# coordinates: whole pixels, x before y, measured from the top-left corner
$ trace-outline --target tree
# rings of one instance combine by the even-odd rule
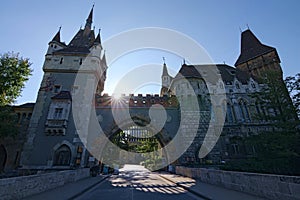
[[[157,138],[152,136],[148,135],[148,138],[139,142],[139,144],[136,148],[136,150],[139,154],[140,152],[144,158],[144,161],[140,163],[142,165],[148,169],[150,170],[154,170],[158,168],[156,167],[162,162],[162,158],[158,150],[159,150],[159,143]]]
[[[16,125],[17,123],[17,117],[14,113],[13,108],[10,106],[0,106],[0,138],[6,137],[9,136],[13,136],[17,135],[19,131]]]
[[[17,97],[19,97],[26,81],[28,80],[30,75],[32,71],[30,68],[31,63],[26,59],[20,58],[18,54],[7,53],[0,56],[0,138],[8,136],[14,136],[18,133],[18,129],[16,125],[16,116],[14,115],[12,107],[8,105],[13,103]]]
[[[296,112],[296,110],[292,102],[288,91],[286,86],[279,73],[275,71],[270,71],[265,73],[265,76],[262,81],[265,83],[265,87],[258,92],[251,94],[251,97],[255,99],[257,104],[261,106],[261,110],[255,117],[256,119],[261,120],[266,120],[273,126],[280,129],[285,130],[295,130],[297,125],[299,125],[299,121]]]
[[[26,81],[28,80],[30,75],[31,75],[32,70],[30,68],[31,62],[30,64],[29,59],[20,58],[18,54],[10,53],[6,53],[6,54],[0,56],[0,106],[4,106],[13,103],[17,97],[19,97]]]
[[[275,132],[269,132],[261,133],[257,135],[253,135],[242,139],[242,141],[247,149],[252,149],[252,155],[246,158],[231,160],[227,162],[223,169],[227,170],[242,171],[264,173],[280,174],[293,175],[300,175],[300,170],[299,166],[300,162],[300,149],[299,145],[300,139],[300,135],[294,133],[283,131],[277,131]]]
[[[260,121],[265,120],[269,126],[274,127],[274,131],[263,131],[258,134],[243,138],[241,142],[247,151],[247,158],[232,160],[226,163],[223,169],[231,170],[267,173],[283,174],[296,175],[300,174],[299,166],[300,162],[300,150],[299,145],[300,141],[299,122],[294,105],[289,95],[289,91],[294,91],[297,86],[297,79],[289,78],[284,82],[278,72],[271,71],[266,73],[264,79],[262,80],[265,84],[265,87],[258,92],[249,96],[255,99],[260,108],[255,118]]]
[[[286,86],[291,97],[293,102],[294,106],[296,109],[299,118],[300,114],[300,73],[299,73],[295,75],[295,77],[292,76],[286,77],[285,82]]]
[[[113,143],[122,149],[126,151],[138,153],[142,155],[144,159],[144,162],[140,163],[150,170],[156,169],[156,164],[161,163],[162,159],[160,155],[156,152],[159,147],[158,139],[152,136],[151,138],[150,134],[145,134],[143,139],[141,138],[137,138],[129,134],[127,134],[123,131],[120,131],[112,136],[110,139],[112,143]],[[109,159],[114,160],[114,163],[117,163],[119,158],[119,154],[115,153],[117,154],[110,153]],[[112,154],[113,155],[118,155],[117,157],[113,158]]]

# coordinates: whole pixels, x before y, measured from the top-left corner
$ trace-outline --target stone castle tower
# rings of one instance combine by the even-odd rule
[[[79,165],[83,166],[86,161],[88,156],[84,147],[78,136],[74,123],[72,112],[72,96],[81,90],[80,86],[73,84],[79,70],[84,66],[87,70],[79,72],[95,77],[98,83],[96,93],[99,94],[103,91],[107,67],[104,51],[101,43],[100,32],[95,37],[95,31],[92,29],[93,7],[89,14],[84,28],[79,30],[68,45],[61,41],[60,36],[60,29],[48,44],[48,48],[43,67],[44,74],[38,94],[28,131],[28,139],[24,146],[24,150],[21,159],[21,164],[23,168],[40,168],[45,169],[53,167],[59,168],[66,165],[73,166]]]
[[[148,123],[149,108],[154,104],[161,104],[167,111],[167,120],[162,132],[156,137],[163,145],[168,144],[175,136],[177,132],[181,134],[182,138],[179,145],[191,145],[178,160],[178,164],[218,163],[241,156],[246,155],[241,144],[232,139],[254,134],[273,129],[266,121],[256,121],[255,115],[266,110],[256,103],[249,95],[258,91],[266,86],[259,79],[264,77],[264,73],[268,71],[279,71],[282,79],[282,71],[278,54],[275,48],[262,44],[250,30],[242,32],[241,43],[241,52],[234,67],[224,64],[214,64],[220,73],[220,77],[216,81],[207,82],[198,72],[203,70],[203,76],[209,75],[212,65],[182,65],[177,75],[173,77],[168,73],[167,64],[163,63],[161,95],[154,95],[122,96],[122,101],[129,103],[131,117],[138,122]],[[106,77],[107,65],[104,51],[101,43],[100,32],[96,35],[92,28],[93,12],[93,7],[89,14],[84,28],[79,30],[68,45],[61,41],[60,29],[49,43],[43,67],[44,75],[30,122],[27,139],[21,157],[21,166],[25,169],[66,169],[86,166],[91,156],[85,147],[86,141],[82,141],[79,137],[79,133],[90,134],[89,129],[80,128],[89,124],[88,120],[83,119],[79,128],[75,125],[73,116],[75,101],[76,94],[81,94],[82,102],[91,94],[96,94],[92,102],[96,109],[97,119],[108,137],[119,132],[120,128],[115,123],[111,110],[111,97],[102,94]],[[210,119],[216,124],[218,119],[214,112],[222,108],[226,114],[223,130],[218,126],[212,126],[209,137],[221,133],[219,139],[208,148],[211,152],[205,157],[199,157],[202,144],[206,142]],[[97,83],[94,91],[87,85],[80,85],[75,81],[80,74]],[[212,92],[222,91],[227,97],[211,102],[208,84]],[[85,104],[79,104],[80,110],[79,115],[82,116],[86,113]],[[196,100],[197,104],[198,110],[189,105]],[[128,122],[127,129],[134,126]],[[212,104],[216,105],[216,109],[212,109]],[[196,133],[193,137],[189,133]],[[179,124],[185,124],[182,128]]]
[[[262,77],[265,71],[276,71],[280,73],[282,78],[282,70],[280,64],[280,59],[276,49],[277,48],[271,47],[261,43],[258,39],[252,32],[249,28],[248,30],[242,32],[241,41],[241,51],[239,56],[235,64],[236,68],[246,72],[252,76],[257,77]]]

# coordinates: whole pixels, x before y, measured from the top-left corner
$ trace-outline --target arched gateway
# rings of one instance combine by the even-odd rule
[[[139,95],[139,96],[122,97],[124,101],[131,101],[129,108],[130,116],[127,116],[121,119],[121,123],[117,125],[113,115],[113,109],[117,109],[116,113],[123,113],[126,108],[121,106],[117,108],[112,108],[111,102],[113,97],[105,96],[97,97],[96,113],[100,125],[107,138],[120,148],[112,150],[107,145],[102,152],[101,161],[112,164],[113,163],[123,164],[127,163],[138,164],[142,162],[146,165],[154,165],[165,166],[168,161],[168,153],[162,148],[165,146],[173,139],[174,134],[170,134],[178,131],[178,112],[177,101],[169,101],[168,106],[163,108],[167,113],[167,119],[164,126],[159,130],[152,126],[150,122],[149,111],[152,105],[153,104],[161,102],[162,97],[146,95],[146,96]],[[145,153],[149,153],[156,150],[156,155],[145,155]],[[135,153],[135,156],[130,156],[125,152]]]
[[[266,86],[258,79],[267,69],[282,73],[279,56],[275,48],[267,46],[260,42],[250,30],[243,31],[241,39],[242,49],[241,54],[234,67],[224,64],[198,64],[188,65],[184,63],[174,77],[169,74],[166,62],[162,67],[162,82],[161,93],[156,95],[138,95],[128,94],[121,96],[129,109],[129,115],[117,122],[112,111],[123,112],[126,106],[112,107],[111,102],[113,97],[103,94],[107,71],[106,54],[102,45],[100,34],[92,28],[93,8],[89,14],[84,28],[80,28],[69,43],[61,42],[60,29],[48,44],[48,48],[43,66],[44,76],[39,90],[28,130],[27,140],[24,146],[21,156],[21,164],[23,168],[30,169],[60,169],[85,167],[89,161],[95,160],[85,146],[90,140],[81,140],[80,135],[90,136],[97,133],[88,130],[89,115],[76,122],[74,112],[75,99],[76,94],[81,94],[79,101],[91,102],[95,107],[97,119],[92,119],[99,123],[107,138],[116,142],[126,142],[123,148],[131,150],[140,151],[137,147],[147,140],[142,136],[152,135],[149,140],[161,147],[167,147],[172,144],[167,154],[162,152],[162,161],[170,162],[170,157],[177,158],[171,161],[189,165],[207,163],[214,163],[218,164],[236,157],[229,152],[232,145],[230,138],[255,134],[271,129],[267,121],[254,121],[255,114],[266,110],[255,104],[250,94],[255,93]],[[166,119],[162,119],[163,126],[159,130],[147,125],[151,124],[149,110],[157,104],[166,111]],[[3,146],[0,146],[0,170],[4,167],[6,160],[6,152]],[[78,103],[79,115],[89,113],[88,106],[83,103]],[[80,85],[75,82],[77,75],[81,75],[86,78],[86,84]],[[218,101],[211,99],[212,94],[222,94]],[[218,114],[222,111],[227,115],[225,123]],[[90,86],[93,82],[97,83],[95,92]],[[196,99],[199,104],[199,109],[194,109]],[[124,155],[118,154],[118,158],[125,159]],[[87,101],[91,97],[96,96],[92,101]],[[185,107],[189,108],[192,103],[191,109],[181,109]],[[175,144],[174,138],[179,138]],[[117,138],[123,136],[122,140]],[[135,147],[130,149],[130,145]]]

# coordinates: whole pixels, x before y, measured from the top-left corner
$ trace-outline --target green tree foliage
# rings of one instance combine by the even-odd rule
[[[120,131],[120,132],[112,136],[110,139],[113,143],[122,149],[128,151],[132,152],[139,153],[144,157],[144,162],[140,163],[143,165],[147,168],[151,170],[154,169],[157,164],[158,163],[162,161],[162,159],[160,155],[156,151],[158,150],[159,146],[158,140],[154,137],[150,137],[150,135],[144,135],[145,138],[141,139],[142,138],[136,138],[130,135],[129,135],[122,131]],[[117,158],[114,158],[116,164],[119,158],[115,157]]]
[[[265,83],[265,87],[260,90],[261,91],[255,93],[250,96],[255,99],[257,104],[259,104],[261,108],[261,112],[260,112],[254,117],[259,120],[266,120],[275,127],[280,129],[287,130],[294,130],[299,123],[295,107],[294,107],[285,84],[284,83],[279,73],[274,71],[270,71],[265,73],[265,77],[262,81]]]
[[[260,121],[262,121],[273,128],[273,131],[267,131],[261,132],[257,135],[253,135],[242,139],[241,143],[244,148],[248,150],[243,158],[230,160],[226,164],[223,169],[231,170],[278,174],[300,175],[300,143],[299,122],[294,105],[295,105],[295,99],[293,104],[289,95],[289,91],[295,91],[299,85],[299,75],[295,78],[289,78],[284,82],[281,77],[277,72],[267,72],[263,81],[267,86],[250,97],[254,98],[261,107],[262,111],[255,116]]]
[[[286,85],[289,93],[292,99],[294,106],[296,109],[299,118],[300,114],[300,72],[293,77],[293,76],[286,77],[285,82]]]
[[[0,138],[8,136],[14,136],[18,133],[18,129],[16,125],[16,117],[12,108],[8,105],[13,103],[17,97],[19,97],[26,81],[28,80],[30,75],[32,71],[30,68],[31,63],[26,59],[20,58],[18,54],[7,53],[0,56]]]
[[[244,145],[253,151],[251,156],[248,156],[248,158],[237,159],[227,162],[223,169],[241,171],[255,172],[262,173],[282,174],[293,175],[300,175],[300,145],[300,135],[293,132],[278,131],[276,132],[270,132],[262,133],[245,138],[243,140]]]
[[[17,117],[13,111],[12,107],[8,106],[0,106],[0,138],[6,137],[9,136],[13,136],[13,137],[17,135],[19,131],[17,125]]]
[[[143,166],[150,170],[152,170],[156,169],[156,165],[158,165],[162,160],[161,155],[157,151],[159,147],[159,144],[157,139],[153,137],[148,138],[150,139],[142,140],[139,145],[136,149],[138,153],[142,153],[143,156],[145,160],[140,164],[143,165]]]
[[[125,151],[129,151],[130,147],[129,144],[128,139],[125,132],[121,131],[120,132],[116,134],[111,138],[111,142],[113,143],[122,149],[127,150]]]
[[[29,78],[31,74],[32,70],[30,68],[31,63],[30,63],[28,59],[20,58],[18,54],[8,53],[1,55],[0,60],[0,106],[4,106],[13,103],[16,98],[20,96],[22,89],[23,88],[25,83]]]

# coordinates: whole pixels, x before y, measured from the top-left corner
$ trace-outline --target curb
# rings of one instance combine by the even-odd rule
[[[190,189],[190,188],[180,184],[180,183],[175,182],[172,180],[163,176],[158,174],[160,177],[177,185],[178,186],[183,188],[193,194],[197,196],[206,200],[211,200],[213,199],[209,197],[203,194],[202,194],[199,192],[192,189]]]
[[[109,177],[111,176],[109,175],[108,175],[104,177],[95,183],[94,183],[91,185],[90,185],[84,189],[78,192],[72,196],[68,198],[68,200],[72,200],[80,196],[84,193],[91,189],[97,185],[102,182]]]

